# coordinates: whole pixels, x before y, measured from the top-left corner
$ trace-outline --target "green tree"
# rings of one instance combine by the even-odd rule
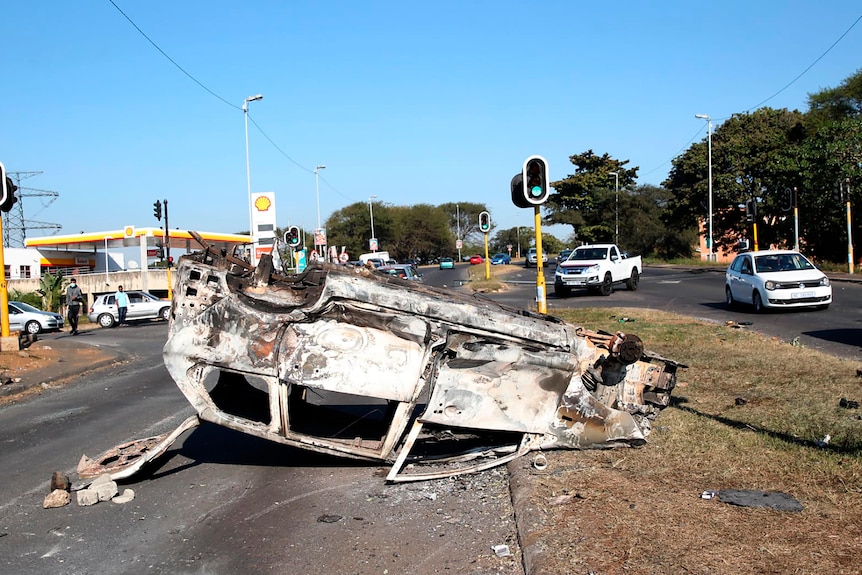
[[[419,259],[423,261],[430,261],[435,258],[452,253],[455,247],[455,239],[449,226],[449,216],[446,211],[439,207],[426,204],[419,204],[411,206],[391,208],[395,225],[395,235],[393,240],[387,244],[390,254],[400,261],[404,259]]]
[[[42,299],[42,310],[57,312],[64,303],[65,279],[61,274],[54,274],[47,272],[40,277],[40,287],[36,290]]]
[[[802,113],[795,110],[763,108],[751,113],[735,115],[718,127],[712,138],[713,189],[712,193],[714,250],[735,247],[736,237],[747,233],[748,226],[742,206],[750,197],[758,201],[758,233],[760,246],[792,244],[792,223],[782,205],[782,191],[799,184],[799,154],[806,134]],[[669,228],[681,233],[697,227],[699,218],[707,220],[709,212],[708,163],[708,141],[696,143],[674,161],[668,178],[663,184],[672,194],[664,220]]]
[[[808,101],[809,107],[807,118],[813,128],[817,129],[830,122],[839,121],[849,118],[859,118],[862,114],[862,68],[834,88],[828,88],[809,95]]]
[[[570,225],[581,240],[588,242],[603,241],[613,241],[616,227],[617,201],[617,186],[619,186],[619,202],[623,202],[626,189],[633,187],[637,176],[638,167],[626,168],[629,160],[616,160],[606,153],[600,156],[596,155],[591,149],[580,154],[570,156],[570,162],[576,166],[575,172],[562,180],[550,183],[554,190],[545,206],[545,216],[544,221],[550,224],[561,224]],[[625,223],[620,219],[621,228]],[[615,171],[617,176],[612,175]]]
[[[457,238],[460,232],[460,239],[471,242],[481,243],[483,242],[481,233],[478,228],[478,215],[483,211],[490,211],[484,203],[464,202],[455,203],[449,202],[438,206],[440,210],[447,214],[449,226],[453,237]],[[491,229],[495,229],[493,214],[491,214]]]
[[[359,254],[370,252],[371,224],[371,217],[373,209],[374,231],[378,241],[378,251],[385,251],[393,249],[396,238],[395,223],[393,217],[393,207],[380,202],[373,202],[370,210],[367,202],[356,202],[336,211],[326,220],[327,240],[329,244],[339,247],[344,246],[351,258],[356,259]]]

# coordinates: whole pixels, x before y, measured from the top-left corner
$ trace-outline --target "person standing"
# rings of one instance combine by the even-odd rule
[[[121,284],[115,294],[115,301],[118,308],[118,325],[123,326],[126,322],[126,318],[129,302],[129,297],[124,291]]]
[[[78,317],[80,312],[80,308],[83,301],[83,292],[77,284],[76,278],[72,277],[70,285],[67,287],[66,294],[67,316],[71,330],[72,335],[78,335]]]

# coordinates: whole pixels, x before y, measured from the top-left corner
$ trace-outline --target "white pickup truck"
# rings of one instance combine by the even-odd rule
[[[573,288],[586,288],[606,296],[611,294],[615,283],[624,282],[629,290],[637,290],[642,267],[641,256],[628,257],[621,252],[615,244],[592,244],[578,247],[572,251],[566,260],[559,263],[556,268],[554,286],[555,296],[566,297],[570,295]]]

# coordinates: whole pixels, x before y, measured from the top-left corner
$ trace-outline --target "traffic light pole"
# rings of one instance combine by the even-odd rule
[[[537,269],[537,311],[542,314],[547,314],[546,291],[546,285],[544,275],[542,238],[541,221],[540,206],[536,205],[534,209],[534,215],[536,235]]]
[[[170,254],[170,237],[168,219],[168,199],[163,200],[164,213],[165,237],[164,235],[165,243],[165,252],[167,260],[166,273],[168,288],[168,299],[173,299],[172,281],[171,276],[172,260]]]
[[[0,335],[4,338],[10,336],[10,331],[8,309],[8,302],[7,283],[5,275],[5,248],[0,241],[0,270],[4,270],[0,284],[0,313]],[[0,216],[0,238],[2,238],[2,216]]]

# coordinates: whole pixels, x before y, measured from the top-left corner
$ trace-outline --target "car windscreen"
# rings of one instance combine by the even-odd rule
[[[577,250],[568,258],[571,260],[595,260],[606,259],[607,253],[607,248],[590,248],[588,249],[581,249]]]
[[[759,273],[782,272],[814,269],[814,265],[800,254],[771,254],[767,255],[754,257],[756,268]]]

